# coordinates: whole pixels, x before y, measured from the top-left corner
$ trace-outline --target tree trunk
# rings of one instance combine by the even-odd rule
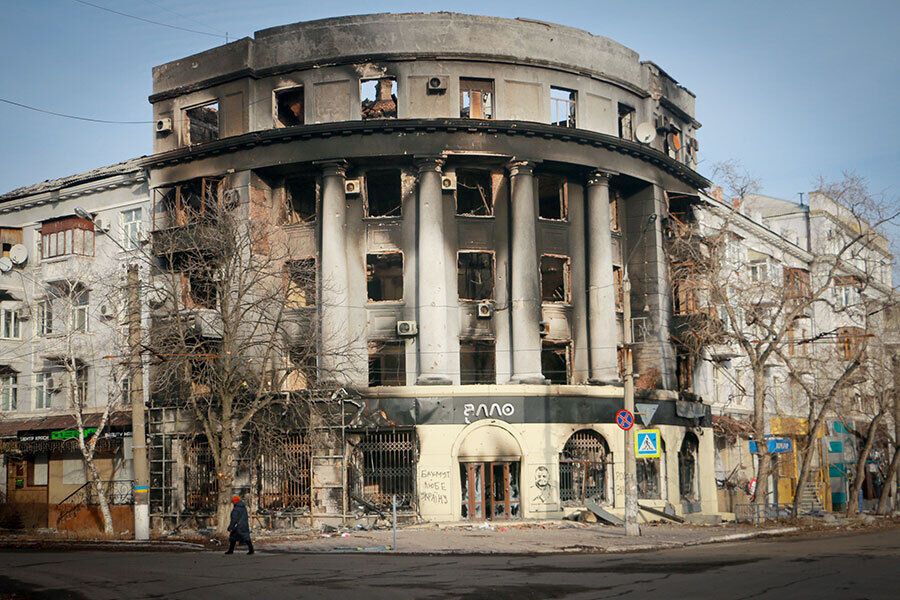
[[[771,468],[771,456],[768,451],[765,438],[766,423],[765,404],[765,382],[764,367],[754,365],[754,373],[753,377],[754,387],[754,413],[753,417],[758,459],[756,474],[756,486],[752,504],[758,509],[761,505],[764,511],[767,504],[768,486],[768,479]]]
[[[809,476],[813,453],[819,433],[824,421],[825,408],[831,404],[826,404],[820,411],[815,420],[811,429],[808,430],[808,440],[801,457],[801,464],[792,505],[792,516],[798,516],[800,499],[800,495],[808,480]]]
[[[897,476],[898,469],[900,469],[900,443],[896,443],[894,450],[894,454],[890,466],[887,479],[881,492],[877,509],[877,514],[884,515],[888,513],[888,504],[891,496],[891,492],[896,488],[895,480]],[[895,510],[898,504],[895,491],[894,496]]]
[[[225,430],[219,438],[219,464],[217,464],[217,478],[218,487],[216,512],[217,516],[217,522],[216,531],[220,534],[225,534],[230,520],[235,473],[233,438],[227,424]]]
[[[869,427],[864,445],[859,453],[854,480],[850,491],[847,512],[848,516],[857,515],[859,508],[858,496],[865,478],[865,469],[867,460],[876,437],[877,428],[884,415],[884,411],[879,411],[869,424]]]
[[[105,534],[110,535],[114,533],[111,515],[105,488],[99,472],[94,461],[93,453],[83,453],[85,463],[87,464],[91,480],[91,484],[97,497],[103,521],[103,530]]]

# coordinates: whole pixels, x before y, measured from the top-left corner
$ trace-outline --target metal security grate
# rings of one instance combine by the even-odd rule
[[[572,502],[583,503],[586,498],[604,501],[610,500],[607,488],[611,466],[611,455],[604,439],[594,431],[582,430],[574,433],[566,443],[560,455],[560,498],[562,502]]]
[[[351,496],[362,500],[383,510],[391,507],[392,497],[396,494],[399,508],[412,509],[415,505],[415,472],[417,456],[417,439],[414,431],[393,431],[364,432],[354,448],[350,468]]]
[[[262,455],[258,459],[258,496],[260,508],[270,510],[292,510],[310,506],[310,472],[311,448],[304,434],[296,433],[286,436],[281,446],[281,451]]]
[[[209,512],[215,510],[217,492],[218,488],[215,465],[211,450],[206,440],[194,440],[188,447],[184,469],[186,506],[187,511]]]

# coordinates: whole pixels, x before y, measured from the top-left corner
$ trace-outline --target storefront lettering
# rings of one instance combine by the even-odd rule
[[[502,404],[496,403],[482,403],[476,404],[468,403],[463,406],[463,414],[466,425],[471,423],[470,417],[479,418],[502,417],[512,417],[515,413],[515,408],[513,404],[509,403]]]

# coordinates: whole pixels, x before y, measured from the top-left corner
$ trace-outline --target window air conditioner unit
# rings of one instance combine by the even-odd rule
[[[541,336],[545,336],[549,335],[550,331],[550,321],[539,321],[539,331]]]
[[[45,384],[47,389],[51,392],[56,392],[60,390],[62,385],[61,381],[57,377],[53,376],[48,376],[45,380]]]
[[[428,79],[427,86],[427,91],[430,93],[443,93],[447,91],[448,83],[448,76],[433,76]]]
[[[361,183],[360,179],[346,179],[345,182],[345,194],[348,196],[359,195],[361,192]]]
[[[113,307],[109,304],[102,304],[99,308],[99,312],[101,316],[107,319],[111,318],[115,315],[115,311]]]
[[[663,115],[656,115],[655,120],[655,126],[658,131],[666,131],[668,127],[667,122],[666,124],[667,118]]]
[[[411,337],[417,335],[418,331],[416,321],[397,321],[396,328],[397,335],[401,337]]]
[[[442,190],[447,191],[457,190],[457,181],[455,173],[444,173],[441,177],[441,186]]]
[[[480,301],[477,306],[477,317],[480,319],[487,319],[492,317],[494,308],[491,301]]]
[[[99,217],[98,217],[93,220],[95,232],[100,233],[107,233],[110,228],[109,224]]]
[[[171,118],[165,117],[157,120],[155,124],[155,129],[156,133],[160,134],[164,134],[172,132],[173,124]]]

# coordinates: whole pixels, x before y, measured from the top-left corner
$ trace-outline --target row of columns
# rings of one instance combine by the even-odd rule
[[[418,212],[416,288],[417,300],[419,385],[448,384],[452,382],[452,367],[449,363],[448,342],[458,332],[451,332],[448,308],[457,300],[448,296],[448,282],[455,278],[456,265],[446,261],[444,237],[457,235],[455,223],[445,223],[441,175],[444,162],[440,155],[417,158],[417,208]],[[509,164],[511,196],[511,285],[512,383],[542,383],[540,324],[542,312],[539,254],[537,247],[537,202],[532,161],[516,161]],[[341,373],[352,369],[352,345],[350,326],[348,266],[346,247],[347,225],[345,188],[346,162],[322,162],[321,237],[321,330],[323,370],[339,379]],[[617,380],[617,331],[610,222],[609,173],[595,171],[588,178],[586,187],[588,256],[587,287],[590,380],[594,382]]]

